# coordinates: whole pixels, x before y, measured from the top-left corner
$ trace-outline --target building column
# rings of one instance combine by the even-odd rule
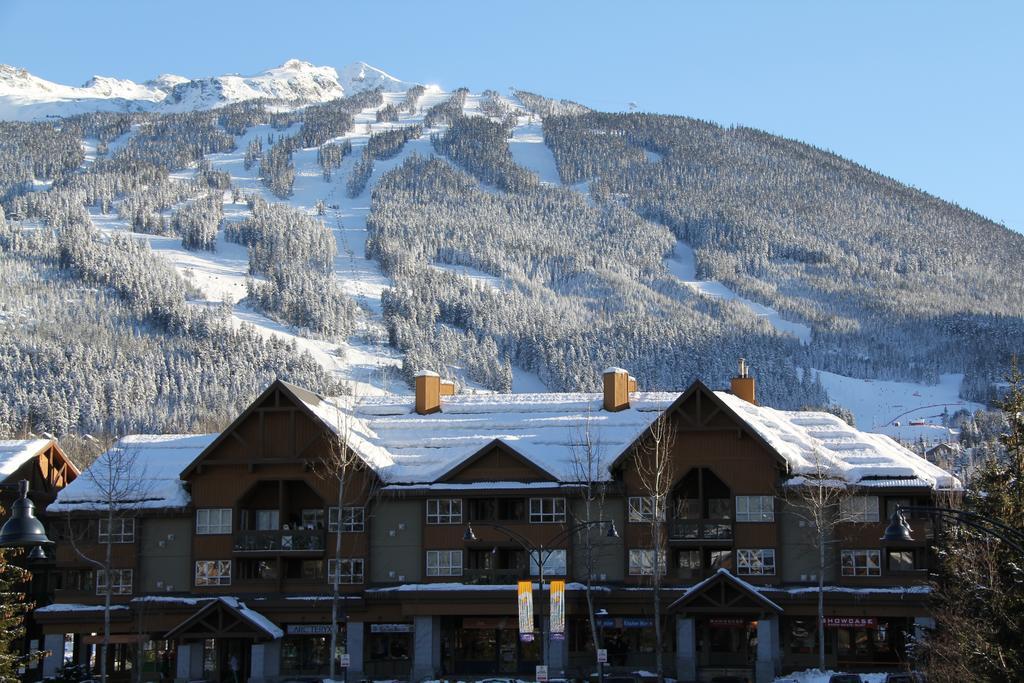
[[[550,617],[543,617],[543,632],[548,635],[546,639],[547,653],[547,661],[549,669],[549,678],[556,678],[562,677],[568,660],[567,653],[567,642],[565,639],[557,640],[552,637],[550,631]]]
[[[203,678],[203,644],[201,640],[195,642],[187,643],[179,642],[177,650],[177,664],[176,679],[179,681],[189,681],[198,680]]]
[[[758,620],[757,633],[757,651],[756,672],[755,676],[757,683],[772,683],[781,669],[779,655],[779,619],[777,615],[772,615]]]
[[[55,676],[63,664],[64,650],[64,634],[57,633],[44,635],[44,644],[43,649],[50,652],[43,660],[42,665],[42,672],[44,677]]]
[[[690,617],[676,616],[676,676],[679,681],[688,682],[697,681],[697,657],[695,620]]]
[[[345,672],[345,680],[350,683],[361,680],[364,676],[364,665],[363,658],[364,646],[363,642],[364,632],[364,623],[360,621],[348,621],[346,628],[346,652],[349,656],[350,664],[348,668]]]
[[[435,679],[439,671],[440,659],[440,618],[429,616],[416,616],[413,620],[413,638],[414,646],[413,665],[411,674],[412,680]]]
[[[252,644],[251,651],[250,683],[261,683],[280,674],[280,662],[281,640],[274,640],[266,643]]]

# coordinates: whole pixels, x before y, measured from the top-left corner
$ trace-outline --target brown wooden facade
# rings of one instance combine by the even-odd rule
[[[351,560],[341,592],[342,638],[352,674],[372,678],[433,678],[450,675],[529,675],[542,659],[567,676],[581,677],[595,668],[582,583],[588,580],[587,562],[581,561],[579,535],[565,533],[580,517],[580,490],[518,454],[512,445],[496,440],[438,478],[438,486],[386,486],[369,467],[359,466],[346,483],[343,507],[364,511],[331,518],[338,496],[338,480],[325,464],[344,443],[312,410],[303,391],[279,381],[271,386],[181,474],[192,499],[188,509],[140,512],[132,541],[115,545],[115,566],[133,570],[133,590],[115,597],[113,670],[127,681],[131,657],[149,680],[242,677],[257,681],[325,675],[331,588],[327,575],[338,535],[331,519],[341,522],[342,557]],[[780,671],[813,665],[817,570],[780,493],[787,462],[705,386],[697,382],[666,411],[671,439],[673,492],[663,528],[666,552],[662,599],[669,671],[683,681],[731,672],[766,681]],[[905,634],[930,623],[921,582],[927,569],[930,528],[915,519],[914,566],[890,571],[880,540],[888,501],[930,499],[931,491],[880,487],[862,492],[877,498],[878,521],[845,525],[826,574],[829,660],[832,665],[874,669],[906,667]],[[645,436],[613,462],[611,481],[603,483],[602,519],[613,520],[620,538],[603,538],[591,576],[596,606],[608,614],[599,623],[612,666],[623,671],[654,667],[651,576],[637,572],[632,552],[652,549],[650,522],[630,519],[630,499],[646,497],[634,460],[645,456]],[[524,643],[517,638],[515,580],[529,577],[528,560],[518,536],[533,546],[565,550],[565,578],[572,583],[566,597],[567,631],[564,641],[547,640],[542,629],[547,608],[538,592],[539,641]],[[88,571],[67,543],[58,545],[57,564],[67,578],[58,600],[82,607],[37,615],[54,644],[67,633],[77,657],[88,658],[102,619],[101,598],[81,575]],[[845,575],[840,558],[844,549],[880,551],[877,575]],[[737,497],[770,497],[772,510],[765,521],[740,521],[735,514]],[[166,546],[184,543],[176,560],[144,567],[139,548],[158,537]],[[738,550],[772,550],[772,572],[740,575]],[[540,500],[557,500],[551,522],[530,516]],[[452,555],[435,558],[430,553],[461,553],[459,571],[450,570]],[[244,608],[257,612],[270,626],[244,618]],[[211,582],[208,567],[227,562]],[[473,524],[476,540],[466,540],[466,525]],[[76,513],[84,529],[91,520]]]

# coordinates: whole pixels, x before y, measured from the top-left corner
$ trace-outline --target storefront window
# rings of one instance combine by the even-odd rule
[[[330,663],[329,659],[330,641],[330,636],[318,635],[300,635],[298,636],[287,636],[283,639],[281,647],[281,673],[287,675],[319,674],[329,672]]]
[[[789,619],[789,651],[793,654],[816,654],[818,650],[818,637],[817,620],[813,618]],[[832,638],[825,638],[826,653],[831,654],[832,650]]]
[[[164,640],[147,640],[143,646],[143,655],[142,672],[156,674],[156,679],[173,678],[176,670],[176,645],[174,641]]]
[[[408,660],[410,656],[410,634],[371,634],[369,642],[369,655],[371,660]]]

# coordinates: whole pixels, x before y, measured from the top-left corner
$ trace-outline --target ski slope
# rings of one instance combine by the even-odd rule
[[[327,208],[322,220],[333,233],[338,247],[333,267],[340,288],[359,305],[356,332],[346,341],[314,339],[245,305],[248,258],[247,248],[226,241],[219,231],[214,252],[185,250],[177,237],[130,233],[136,238],[146,240],[155,252],[168,260],[200,293],[192,303],[198,306],[231,305],[231,316],[236,325],[248,325],[261,334],[284,339],[312,355],[329,373],[360,396],[410,392],[411,388],[397,377],[403,356],[387,344],[381,304],[383,292],[393,284],[376,262],[366,257],[367,222],[373,189],[383,175],[402,164],[411,154],[434,155],[429,136],[441,129],[425,130],[420,138],[409,141],[395,158],[375,162],[373,173],[363,192],[351,199],[346,192],[346,183],[372,132],[423,123],[423,111],[451,95],[433,87],[421,99],[415,113],[402,112],[398,123],[376,122],[374,108],[357,113],[353,129],[335,140],[348,140],[354,149],[325,182],[315,148],[296,150],[292,156],[296,173],[293,195],[285,201],[275,196],[260,182],[258,163],[246,170],[243,156],[251,139],[295,134],[299,125],[280,132],[267,125],[255,126],[236,138],[236,151],[206,156],[213,169],[229,173],[233,187],[244,193],[255,193],[270,202],[283,202],[312,214],[321,200]],[[973,411],[982,407],[957,398],[961,375],[945,375],[936,387],[912,383],[863,380],[822,372],[816,373],[833,402],[851,408],[860,428],[884,433],[904,441],[924,440],[932,443],[957,437],[940,425],[944,405],[952,413],[962,407]],[[664,262],[668,272],[699,295],[736,301],[783,333],[809,344],[812,332],[810,326],[786,319],[773,309],[738,295],[721,282],[697,279],[693,250],[681,240]],[[552,151],[544,144],[542,127],[535,117],[521,115],[508,143],[515,162],[537,174],[543,185],[570,187],[592,200],[587,183],[562,185]],[[499,292],[507,286],[501,278],[467,267],[436,263],[430,265]],[[513,367],[512,391],[525,393],[548,391],[538,375]],[[130,226],[113,214],[103,215],[91,207],[92,220],[102,232],[131,232]],[[242,220],[249,212],[247,204],[233,202],[234,191],[224,192],[225,221]],[[468,95],[464,111],[480,115],[480,95]],[[86,166],[96,162],[96,140],[85,140]],[[384,103],[401,104],[405,93],[384,93]],[[195,171],[185,169],[171,176],[182,181],[191,177]],[[110,143],[111,150],[125,144],[134,131]],[[483,389],[460,377],[469,391]],[[648,160],[655,164],[661,158],[650,152]]]
[[[666,269],[686,286],[702,295],[718,299],[734,300],[744,305],[756,316],[764,319],[781,333],[796,337],[803,344],[810,344],[812,332],[810,327],[804,324],[784,319],[776,310],[741,296],[722,283],[712,280],[697,280],[696,275],[696,265],[694,251],[684,242],[679,239],[672,254],[664,260]]]

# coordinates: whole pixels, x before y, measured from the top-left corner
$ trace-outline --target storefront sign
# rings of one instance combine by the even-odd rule
[[[653,619],[649,618],[634,618],[626,617],[622,619],[624,629],[625,628],[644,628],[653,627]]]
[[[376,624],[371,624],[370,629],[371,633],[411,633],[413,630],[413,625],[405,623],[380,623]]]
[[[533,617],[533,585],[532,581],[518,581],[518,605],[519,631],[521,635],[530,634],[532,638],[534,618]]]
[[[350,668],[351,658],[350,654],[341,654],[340,663],[341,668]]]
[[[548,667],[545,665],[537,665],[536,668],[536,681],[539,683],[547,683],[548,679]]]
[[[286,624],[286,633],[289,635],[328,635],[332,633],[332,628],[330,624]]]
[[[713,628],[730,628],[745,627],[749,626],[751,622],[742,618],[711,618],[709,621],[709,626]]]
[[[608,653],[607,649],[597,649],[597,663],[602,664],[608,664]]]
[[[550,631],[553,638],[558,639],[564,637],[565,627],[565,613],[564,604],[565,580],[553,580],[550,584]]]
[[[877,618],[867,617],[824,617],[825,627],[836,628],[853,628],[876,629],[878,628]]]
[[[498,629],[512,628],[511,618],[499,617],[463,617],[462,628],[467,629],[489,630]]]

